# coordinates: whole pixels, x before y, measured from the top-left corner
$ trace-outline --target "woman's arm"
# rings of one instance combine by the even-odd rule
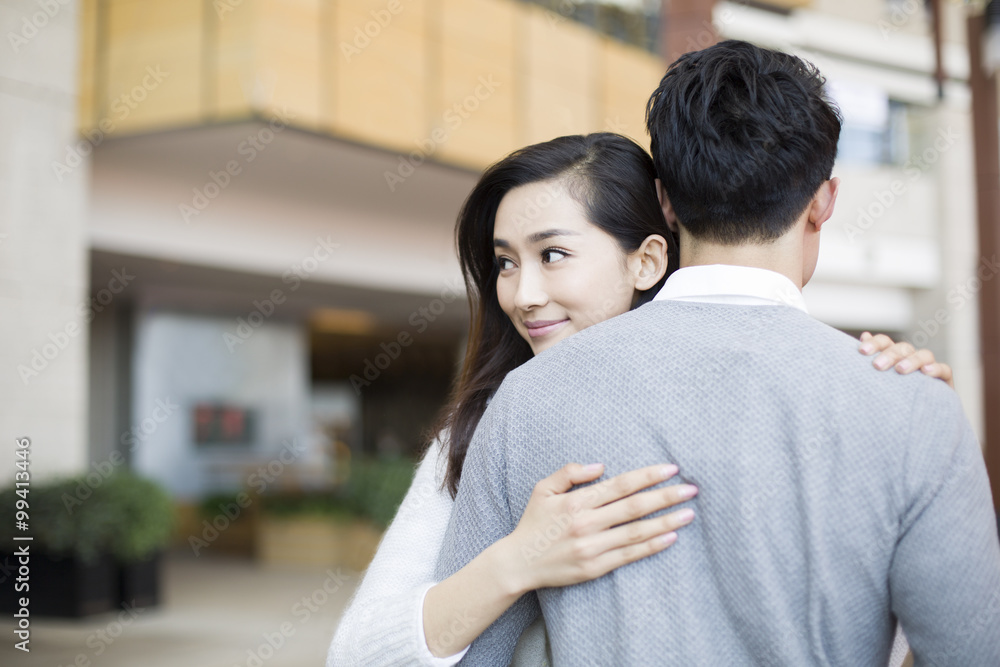
[[[689,485],[672,485],[642,493],[636,492],[669,479],[677,473],[676,466],[653,466],[626,473],[601,483],[571,491],[572,486],[597,479],[604,467],[570,464],[538,483],[514,532],[490,546],[466,566],[428,591],[423,604],[424,630],[431,653],[442,657],[464,649],[524,593],[541,587],[564,586],[594,579],[616,568],[665,549],[677,540],[676,530],[693,520],[693,510],[687,509],[640,521],[635,519],[691,499],[698,489]],[[551,543],[540,551],[537,546],[540,533]]]
[[[447,667],[460,661],[468,645],[527,590],[593,579],[618,566],[664,549],[677,538],[672,532],[694,519],[691,509],[641,521],[635,519],[685,501],[698,491],[683,484],[637,493],[676,474],[676,467],[669,465],[667,477],[660,465],[625,473],[604,482],[570,492],[571,486],[599,478],[602,468],[586,470],[579,464],[570,464],[538,483],[516,531],[486,550],[461,571],[437,584],[432,577],[454,502],[441,485],[444,462],[439,442],[434,442],[418,469],[415,478],[348,608],[342,616],[328,654],[327,667],[347,665],[423,665]],[[549,528],[554,520],[565,528],[548,549],[528,562],[522,555],[521,546],[532,547],[537,531]],[[656,544],[655,537],[669,535],[665,543]]]
[[[349,665],[383,666],[418,665],[446,667],[459,661],[460,655],[451,660],[437,660],[427,650],[420,617],[424,594],[434,583],[434,569],[453,506],[450,494],[440,488],[441,444],[435,440],[418,468],[413,481],[394,519],[380,542],[377,552],[360,585],[342,616],[328,653],[327,667],[343,667]]]
[[[862,354],[869,355],[879,353],[873,361],[873,365],[880,370],[886,370],[893,366],[901,374],[908,374],[918,369],[924,374],[944,381],[954,389],[952,369],[948,364],[937,362],[932,352],[927,349],[916,350],[912,344],[905,342],[894,343],[889,337],[883,334],[873,336],[869,331],[861,334],[859,350]]]

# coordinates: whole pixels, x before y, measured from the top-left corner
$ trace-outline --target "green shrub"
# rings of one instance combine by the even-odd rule
[[[368,519],[383,529],[391,522],[411,483],[415,470],[413,462],[408,459],[355,459],[350,462],[350,469],[345,483],[330,491],[291,493],[272,493],[261,496],[261,507],[263,512],[272,516],[286,516],[307,515],[337,517],[359,517]]]
[[[28,497],[29,529],[21,534],[32,536],[35,547],[54,556],[73,556],[87,563],[94,563],[102,554],[111,554],[123,562],[141,560],[169,544],[173,522],[173,508],[169,495],[157,484],[126,471],[117,470],[94,487],[87,482],[84,475],[31,485]],[[0,523],[13,529],[15,518],[16,488],[0,490]]]
[[[351,462],[350,472],[345,485],[345,493],[348,505],[358,514],[370,519],[376,524],[384,528],[390,523],[412,482],[415,471],[413,462],[408,459],[356,459]]]

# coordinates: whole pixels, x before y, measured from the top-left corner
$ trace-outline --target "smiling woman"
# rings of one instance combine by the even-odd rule
[[[632,308],[639,292],[649,290],[665,276],[668,259],[668,231],[664,225],[659,234],[648,235],[637,249],[627,252],[612,234],[588,222],[584,208],[570,193],[571,178],[520,185],[505,196],[497,210],[494,237],[498,267],[497,296],[501,307],[535,354],[593,324],[623,313]]]
[[[634,141],[611,132],[561,137],[516,151],[487,170],[461,209],[456,231],[460,259],[471,299],[475,299],[468,351],[452,404],[446,410],[442,428],[449,428],[447,487],[454,496],[469,442],[489,399],[509,372],[546,348],[582,329],[651,301],[680,260],[676,238],[667,226],[657,194],[653,159]]]

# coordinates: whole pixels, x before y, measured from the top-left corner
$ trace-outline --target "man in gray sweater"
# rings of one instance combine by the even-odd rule
[[[583,584],[541,590],[523,597],[475,641],[461,664],[508,665],[517,638],[542,608],[557,665],[801,665],[886,666],[898,618],[919,665],[1000,666],[1000,554],[996,518],[981,451],[955,394],[944,383],[921,376],[878,373],[856,351],[858,342],[807,315],[800,292],[815,268],[820,229],[832,213],[839,183],[831,175],[840,128],[839,115],[824,98],[820,73],[796,57],[730,41],[684,56],[670,67],[650,101],[647,116],[666,220],[680,235],[682,263],[653,302],[571,336],[509,374],[482,419],[468,452],[437,575],[446,578],[516,526],[536,482],[571,460],[604,462],[606,477],[664,461],[678,464],[683,482],[697,485],[696,519],[673,547]]]

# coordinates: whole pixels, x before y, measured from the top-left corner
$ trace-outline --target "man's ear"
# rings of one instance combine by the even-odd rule
[[[642,291],[647,290],[655,286],[666,272],[668,261],[668,246],[665,238],[660,235],[649,235],[643,242],[638,249],[630,254],[630,264],[635,272],[636,278],[635,289]]]
[[[655,185],[659,202],[669,229],[677,234],[678,226],[676,214],[675,214],[666,192],[660,179],[656,177]]]
[[[840,184],[840,179],[835,177],[824,182],[817,191],[810,206],[809,221],[815,228],[818,233],[822,226],[833,214]]]

